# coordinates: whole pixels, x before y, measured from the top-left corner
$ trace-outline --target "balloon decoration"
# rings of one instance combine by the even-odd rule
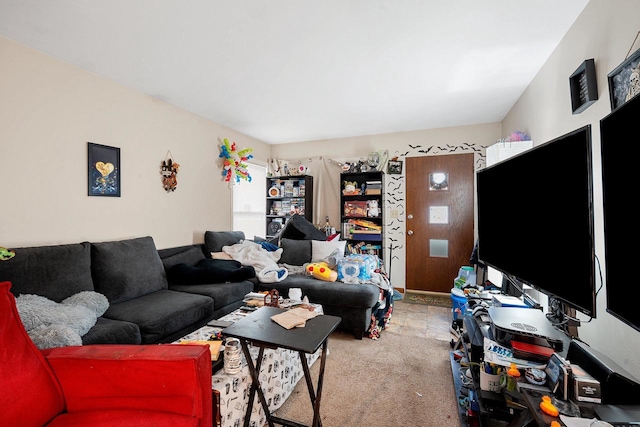
[[[234,183],[235,182],[239,183],[242,178],[250,183],[252,179],[247,169],[248,166],[245,162],[254,157],[249,153],[253,151],[253,149],[249,148],[236,152],[236,142],[231,143],[225,138],[221,147],[221,152],[219,157],[223,159],[223,165],[222,176],[226,182]]]

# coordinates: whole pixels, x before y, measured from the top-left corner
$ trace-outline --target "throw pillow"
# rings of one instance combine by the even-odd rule
[[[279,263],[292,265],[301,266],[311,261],[311,240],[299,240],[283,238],[280,242],[280,246],[283,250],[280,258]]]
[[[346,241],[342,240],[325,241],[321,241],[311,240],[312,248],[312,253],[311,262],[319,262],[330,256],[334,250],[338,249],[340,253],[344,254],[346,247]]]
[[[294,215],[288,220],[278,234],[280,240],[287,238],[287,239],[306,240],[326,240],[327,236],[319,230],[310,222],[300,215]]]

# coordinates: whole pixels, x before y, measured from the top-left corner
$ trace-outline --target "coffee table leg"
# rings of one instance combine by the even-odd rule
[[[257,391],[257,393],[267,420],[270,427],[274,427],[273,423],[270,417],[270,412],[259,382],[259,374],[263,358],[264,348],[262,345],[260,348],[255,365],[252,359],[246,342],[244,339],[240,339],[243,352],[245,356],[252,379],[252,383],[249,392],[249,400],[244,421],[244,427],[248,427],[250,422],[254,398]]]

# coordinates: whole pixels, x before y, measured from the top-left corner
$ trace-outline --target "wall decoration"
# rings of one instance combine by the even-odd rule
[[[594,58],[584,61],[574,72],[569,78],[571,99],[572,113],[577,114],[581,113],[598,99],[597,85]]]
[[[449,189],[449,180],[448,173],[441,172],[429,173],[429,191],[443,191]]]
[[[388,161],[387,168],[387,173],[390,174],[402,174],[402,171],[403,163],[401,160],[397,160],[397,157],[394,157],[394,158]]]
[[[170,150],[168,151],[165,160],[161,162],[161,168],[160,172],[162,177],[163,187],[166,192],[173,192],[177,187],[177,174],[180,166],[177,162],[173,161]]]
[[[121,172],[120,167],[120,149],[118,148],[88,142],[88,196],[101,196],[120,197],[121,193],[120,176]]]
[[[250,147],[236,152],[236,142],[231,143],[225,138],[221,147],[221,151],[219,157],[223,159],[223,165],[222,176],[225,181],[231,183],[239,183],[242,179],[251,182],[251,177],[247,169],[246,161],[254,157],[249,153],[253,151]]]
[[[636,51],[610,73],[608,75],[609,90],[611,106],[612,111],[616,109],[633,97],[640,93],[640,49]]]

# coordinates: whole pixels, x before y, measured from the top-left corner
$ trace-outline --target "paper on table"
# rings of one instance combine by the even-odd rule
[[[307,320],[317,316],[318,313],[310,311],[304,308],[295,308],[272,316],[271,319],[286,329],[291,329],[294,327],[301,327],[305,326]]]

